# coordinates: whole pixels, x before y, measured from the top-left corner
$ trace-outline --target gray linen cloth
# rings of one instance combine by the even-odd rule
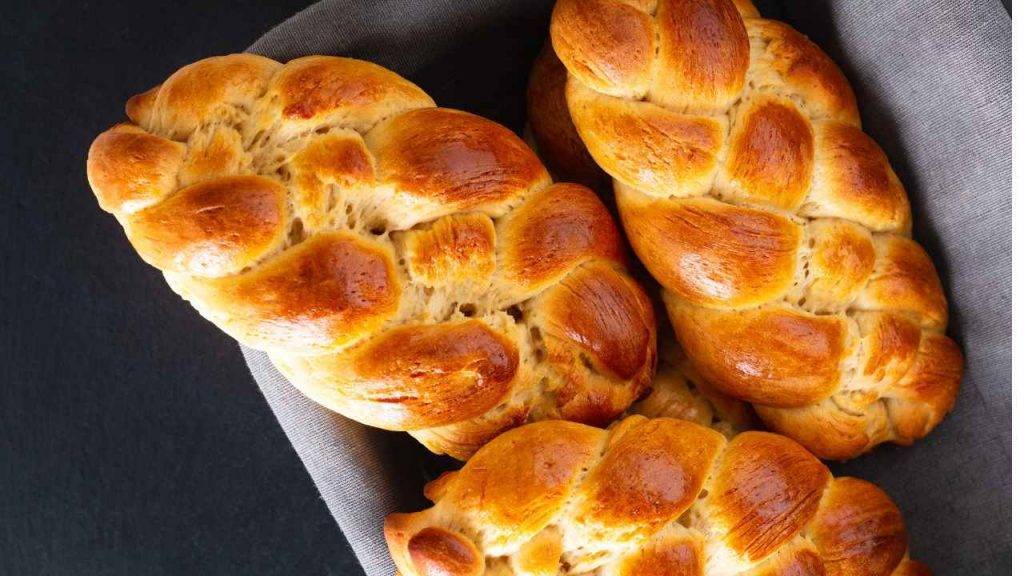
[[[1010,573],[1010,67],[1010,17],[998,0],[763,0],[757,3],[765,15],[789,22],[821,44],[843,67],[858,94],[866,131],[882,144],[907,188],[914,207],[915,235],[933,255],[951,299],[951,333],[966,349],[967,371],[956,409],[932,435],[909,449],[887,446],[850,463],[832,466],[836,473],[860,476],[880,484],[902,507],[910,529],[912,554],[943,574]],[[546,34],[550,0],[399,0],[365,3],[325,0],[309,7],[260,38],[249,50],[283,60],[307,54],[336,54],[368,59],[400,72],[424,88],[442,106],[465,109],[513,127],[524,126],[523,100],[528,69]],[[242,348],[250,370],[368,575],[392,576],[395,572],[380,531],[386,513],[422,507],[421,485],[449,462],[430,456],[406,435],[370,429],[323,409],[293,389],[262,353]]]

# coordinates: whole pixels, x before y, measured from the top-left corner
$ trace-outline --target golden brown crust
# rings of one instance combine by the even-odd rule
[[[409,542],[408,549],[413,568],[419,573],[442,576],[469,576],[482,575],[484,568],[483,561],[465,537],[445,530],[431,527],[418,532]]]
[[[840,382],[839,362],[847,353],[847,323],[839,318],[812,315],[784,306],[764,307],[751,312],[707,309],[693,306],[674,296],[667,296],[670,319],[688,356],[699,368],[701,374],[728,395],[747,399],[756,403],[782,407],[797,407],[818,401],[834,393]]]
[[[692,111],[722,112],[740,95],[749,61],[749,47],[742,19],[730,0],[660,0],[654,21],[657,28],[659,41],[657,65],[654,70],[649,96],[651,101],[665,106]]]
[[[556,179],[582,184],[602,193],[610,190],[610,179],[593,160],[573,125],[565,96],[567,72],[548,41],[537,58],[531,71],[527,91],[527,110],[529,130],[540,154]]]
[[[853,126],[861,125],[854,92],[839,68],[815,43],[783,22],[756,18],[744,20],[752,47],[751,69],[747,71],[749,79],[771,90],[778,90],[803,103],[812,119],[828,117]]]
[[[398,190],[416,196],[422,196],[454,209],[478,209],[495,215],[527,192],[548,182],[547,172],[537,158],[522,141],[506,128],[468,113],[447,109],[427,108],[401,114],[381,125],[368,135],[368,144],[377,159],[378,176],[384,182],[395,185]]]
[[[539,296],[529,313],[538,332],[545,359],[564,383],[555,391],[554,404],[563,418],[603,427],[616,418],[634,402],[649,386],[651,377],[648,367],[654,363],[656,352],[655,321],[651,305],[641,287],[616,265],[594,264],[578,268],[560,283]]]
[[[579,523],[586,522],[589,533],[618,532],[629,538],[648,537],[690,507],[696,500],[724,443],[724,439],[714,431],[688,422],[670,419],[634,420],[630,424],[623,424],[613,435],[602,459],[580,486],[582,502],[576,512]]]
[[[233,128],[219,126],[203,133],[194,133],[188,143],[188,151],[178,176],[179,186],[185,186],[224,176],[238,175],[244,171],[245,153],[241,135]]]
[[[451,283],[466,281],[476,284],[486,284],[496,269],[496,234],[493,221],[483,213],[469,213],[442,217],[423,228],[405,232],[402,239],[408,270],[411,276],[426,286],[439,287]]]
[[[361,136],[348,130],[313,136],[307,140],[305,147],[294,154],[280,170],[290,180],[293,191],[293,209],[301,220],[304,234],[311,234],[330,227],[332,223],[332,196],[340,189],[351,190],[353,194],[369,194],[376,181],[374,162]]]
[[[762,98],[745,104],[731,133],[725,169],[726,182],[735,188],[732,198],[743,202],[772,205],[784,209],[791,209],[802,204],[810,186],[813,166],[813,136],[810,124],[794,106],[781,99]]]
[[[133,213],[156,203],[173,193],[177,186],[177,173],[183,161],[185,148],[182,144],[150,134],[133,125],[121,124],[99,135],[90,147],[87,165],[87,172],[90,184],[101,208],[112,213]]]
[[[834,479],[827,468],[803,447],[784,436],[761,432],[742,433],[730,442],[709,428],[678,420],[630,416],[607,431],[562,421],[535,422],[505,433],[481,449],[461,470],[445,476],[429,492],[436,505],[418,513],[389,515],[384,529],[396,565],[408,576],[428,576],[434,566],[453,566],[452,570],[485,563],[489,570],[512,576],[597,573],[630,576],[725,574],[820,576],[827,574],[866,574],[879,575],[924,573],[925,568],[909,559],[905,529],[898,509],[876,486],[851,478]],[[413,558],[430,554],[430,564],[415,565]],[[433,544],[415,543],[417,533]]]
[[[126,114],[133,123],[140,125],[145,124],[149,124],[151,115],[156,101],[156,97],[160,90],[161,86],[155,86],[149,90],[131,97],[126,103],[125,110]]]
[[[808,536],[815,544],[829,574],[845,575],[886,575],[892,573],[905,555],[907,548],[907,536],[904,524],[898,508],[879,488],[868,482],[854,478],[845,477],[836,479],[829,485],[815,518],[808,526]]]
[[[806,284],[803,307],[812,312],[835,312],[849,305],[864,290],[875,264],[876,257],[871,234],[865,228],[843,220],[819,219],[811,222],[807,227],[810,253],[807,260]]]
[[[523,290],[533,292],[559,278],[579,264],[593,258],[623,263],[625,258],[618,230],[613,219],[593,192],[579,185],[560,183],[551,186],[541,195],[528,199],[500,223],[500,233],[504,241],[499,248],[500,272],[514,291]]]
[[[889,310],[906,314],[914,318],[924,327],[942,331],[946,327],[948,306],[934,265],[921,246],[912,240],[896,236],[880,236],[875,239],[876,259],[875,266],[865,290],[861,292],[855,304],[855,308],[870,310]]]
[[[825,459],[846,460],[867,450],[871,446],[883,440],[873,435],[869,427],[869,418],[877,415],[870,412],[862,413],[852,413],[839,407],[831,397],[818,402],[793,408],[777,408],[766,405],[756,405],[755,409],[760,419],[768,428],[795,440],[819,457]],[[884,418],[884,407],[878,406],[870,409],[875,410]]]
[[[161,203],[137,213],[132,218],[128,233],[137,251],[150,264],[163,270],[200,276],[215,277],[233,274],[254,263],[279,244],[288,225],[287,190],[276,181],[257,176],[238,176],[217,179],[188,187]]]
[[[885,384],[899,382],[909,369],[917,354],[922,336],[920,327],[914,322],[902,316],[886,313],[875,313],[868,312],[859,314],[856,318],[863,338],[860,365],[860,372],[863,377],[870,379],[872,384]]]
[[[868,136],[855,127],[832,121],[816,126],[815,156],[818,160],[819,176],[807,199],[807,204],[801,208],[801,214],[813,217],[840,217],[854,221],[874,231],[889,231],[906,234],[910,227],[909,203],[902,185],[889,165],[884,153]]]
[[[720,466],[729,471],[728,475],[720,473],[710,485],[708,505],[716,523],[721,523],[725,529],[723,540],[727,546],[742,556],[754,561],[762,560],[799,532],[814,515],[819,501],[830,476],[826,467],[809,453],[794,443],[780,436],[761,432],[744,432],[731,441],[725,452]]]
[[[654,64],[656,30],[648,14],[629,4],[615,0],[568,0],[557,3],[554,9],[550,28],[552,45],[571,74],[594,89],[611,94],[627,96],[642,96],[649,88],[647,81]]]
[[[955,342],[941,334],[928,332],[922,335],[921,344],[913,364],[905,375],[894,385],[891,397],[886,398],[886,407],[893,422],[893,429],[897,442],[907,444],[923,437],[951,410],[954,405],[964,367],[963,354]]]
[[[580,268],[550,292],[543,295],[537,305],[545,311],[543,325],[548,336],[572,343],[587,356],[591,364],[600,372],[626,380],[633,378],[651,361],[654,345],[654,334],[649,331],[654,322],[652,309],[639,286],[616,267],[601,265]]]
[[[697,117],[662,108],[650,103],[619,99],[592,90],[573,77],[568,80],[566,94],[574,124],[595,161],[618,182],[652,191],[658,196],[693,196],[712,181],[725,134],[722,119]]]
[[[465,459],[501,431],[531,420],[561,417],[603,423],[618,417],[649,385],[654,364],[654,322],[648,298],[623,270],[624,249],[614,221],[594,193],[578,185],[554,185],[540,160],[511,131],[475,115],[436,107],[416,85],[377,65],[347,58],[312,56],[285,63],[245,54],[209,58],[182,68],[158,86],[130,100],[125,109],[134,123],[118,125],[96,138],[88,160],[88,176],[101,207],[115,215],[142,258],[163,271],[171,287],[232,337],[266,352],[294,385],[319,403],[364,423],[411,433],[432,450]],[[434,564],[433,549],[456,550],[455,540],[423,536],[414,560],[440,570],[473,572],[475,563]]]
[[[394,514],[386,518],[384,529],[386,540],[395,560],[400,575],[448,576],[482,576],[484,572],[484,559],[469,539],[462,535],[440,527],[430,527],[414,532],[415,527],[410,525],[410,515]]]
[[[280,118],[285,135],[304,129],[315,129],[327,125],[344,125],[361,133],[366,132],[381,120],[404,111],[433,107],[433,100],[414,84],[387,69],[365,61],[327,56],[308,56],[292,60],[277,73],[267,87],[270,97],[267,114]]]
[[[604,432],[597,429],[566,421],[549,421],[554,425],[541,427],[537,434],[504,434],[481,449],[484,454],[477,462],[503,463],[499,466],[466,467],[456,473],[443,497],[464,513],[475,513],[487,519],[493,530],[492,539],[504,541],[521,530],[539,531],[573,496],[573,491],[585,469],[593,463],[601,448]],[[522,457],[505,460],[507,454],[516,454]]]
[[[213,315],[215,322],[221,316],[228,318],[218,324],[239,341],[261,349],[326,352],[348,344],[379,328],[397,312],[401,292],[393,256],[385,249],[346,232],[333,232],[318,235],[270,259],[261,266],[239,275],[213,279],[181,278],[172,286],[204,312]]]
[[[415,429],[471,418],[480,414],[504,399],[518,368],[518,351],[511,342],[479,321],[472,320],[458,323],[421,326],[405,326],[385,332],[354,352],[353,370],[359,386],[352,386],[351,394],[363,400],[387,403],[393,413],[399,406],[409,415],[397,422],[402,429]]]
[[[681,536],[652,538],[651,542],[643,546],[635,552],[626,556],[619,562],[617,574],[621,576],[700,576],[704,573],[702,544],[699,538],[688,533]]]
[[[141,123],[142,127],[176,140],[184,140],[202,125],[210,122],[218,116],[231,116],[240,108],[249,108],[264,91],[270,78],[281,66],[278,62],[264,57],[250,54],[233,54],[207,58],[182,67],[161,84],[152,105],[152,111]]]
[[[441,426],[411,430],[409,434],[434,453],[446,454],[459,460],[465,460],[472,456],[480,447],[502,432],[542,418],[556,418],[561,416],[544,414],[540,416],[535,415],[537,409],[514,396],[507,402],[503,402],[479,417]],[[513,383],[513,389],[521,389],[521,384]],[[377,409],[375,413],[381,415],[384,411]],[[526,379],[520,376],[519,383]]]
[[[787,546],[780,550],[769,560],[764,562],[752,571],[748,576],[828,576],[823,562],[817,552],[810,543],[802,542],[801,543]]]
[[[739,400],[753,402],[768,425],[798,439],[819,455],[846,459],[887,441],[907,443],[930,432],[952,405],[962,364],[949,352],[938,353],[948,364],[940,376],[934,367],[921,373],[921,398],[902,398],[900,390],[916,389],[906,375],[911,364],[936,367],[919,343],[923,333],[942,333],[947,323],[947,303],[935,268],[921,247],[909,239],[911,219],[908,195],[881,148],[862,131],[854,93],[837,65],[812,41],[783,23],[762,19],[748,0],[663,0],[641,3],[622,0],[558,0],[551,19],[552,47],[568,72],[564,93],[572,122],[594,161],[611,177],[624,228],[640,260],[666,290],[674,326],[701,382]],[[564,133],[569,125],[554,112],[530,119],[537,133]],[[560,79],[534,88],[560,92]],[[564,144],[550,153],[562,157],[570,146]],[[537,75],[553,65],[539,62]]]
[[[617,195],[619,208],[629,240],[654,277],[664,286],[691,302],[713,307],[753,305],[779,298],[789,289],[795,272],[802,230],[788,219],[771,213],[735,206],[708,198],[657,200],[645,202],[646,198],[631,190],[619,189]]]

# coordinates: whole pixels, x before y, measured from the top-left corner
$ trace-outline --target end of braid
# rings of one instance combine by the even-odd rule
[[[88,180],[101,208],[119,217],[124,217],[158,203],[175,192],[177,188],[177,175],[183,163],[186,148],[184,144],[153,135],[138,127],[130,124],[119,124],[97,137],[90,147],[87,163]]]
[[[428,526],[418,530],[411,516],[394,514],[386,519],[384,528],[385,538],[401,575],[443,576],[483,576],[485,565],[483,556],[471,541],[460,533],[434,526]]]

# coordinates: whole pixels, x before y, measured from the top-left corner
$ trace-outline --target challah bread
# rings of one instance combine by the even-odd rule
[[[876,486],[855,478],[833,478],[827,467],[792,439],[766,432],[745,432],[728,441],[714,430],[684,420],[630,416],[607,431],[572,422],[550,421],[530,424],[502,434],[475,454],[461,470],[443,475],[425,488],[425,495],[436,504],[422,512],[389,515],[384,529],[390,552],[403,576],[530,575],[592,574],[605,576],[694,575],[856,575],[868,576],[930,574],[922,564],[909,559],[906,529],[897,506]]]
[[[948,306],[935,268],[925,251],[909,237],[911,222],[907,195],[880,148],[859,129],[859,116],[853,92],[837,66],[812,42],[783,23],[761,19],[750,2],[722,0],[557,0],[550,28],[553,48],[568,71],[565,93],[572,122],[593,158],[613,178],[617,205],[630,243],[645,266],[662,285],[670,319],[686,353],[702,380],[723,393],[753,403],[763,422],[825,458],[848,459],[888,440],[906,445],[930,432],[953,406],[964,364],[959,347],[945,335]],[[543,113],[537,98],[531,98],[533,133],[564,133],[564,116]],[[569,157],[573,145],[549,146],[553,157]]]
[[[655,355],[655,333],[650,301],[623,267],[623,246],[612,217],[591,191],[579,185],[555,184],[534,154],[510,130],[471,114],[438,108],[421,89],[394,73],[366,61],[313,55],[283,64],[257,55],[238,54],[202,60],[178,70],[159,86],[127,102],[128,123],[116,126],[95,139],[88,157],[88,178],[101,207],[115,216],[144,260],[163,271],[169,285],[208,319],[242,343],[267,352],[289,380],[312,399],[355,420],[386,429],[409,431],[430,449],[464,459],[500,431],[533,419],[564,418],[602,425],[618,417],[649,384]]]

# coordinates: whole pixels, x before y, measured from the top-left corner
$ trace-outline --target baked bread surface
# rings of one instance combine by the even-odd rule
[[[926,566],[909,559],[906,530],[899,509],[876,485],[855,478],[834,478],[821,462],[792,439],[766,432],[745,432],[728,441],[712,429],[679,419],[630,416],[607,431],[567,421],[536,422],[502,434],[475,454],[461,470],[443,475],[424,489],[433,506],[417,513],[389,515],[384,526],[388,546],[402,576],[530,575],[592,574],[605,576],[704,575],[930,575]]]
[[[700,377],[723,393],[753,404],[763,422],[826,458],[847,459],[888,440],[906,445],[930,432],[953,406],[963,369],[961,349],[945,335],[948,306],[935,267],[921,246],[910,238],[911,218],[907,194],[880,147],[862,132],[854,94],[840,70],[815,44],[783,23],[762,19],[750,2],[722,0],[558,0],[549,29],[554,50],[568,71],[564,92],[572,123],[595,162],[613,178],[616,201],[630,244],[661,286],[674,330]],[[579,159],[563,115],[543,112],[555,107],[531,93],[531,127],[558,161],[586,171],[587,159]],[[535,73],[556,86],[561,76],[542,55]]]
[[[532,420],[563,417],[602,426],[617,417],[649,385],[655,354],[654,324],[649,299],[624,270],[623,246],[612,217],[589,189],[571,184],[553,185],[546,169],[518,137],[495,123],[467,113],[440,108],[415,84],[370,62],[316,55],[283,63],[251,54],[212,57],[183,67],[159,86],[128,101],[129,122],[115,126],[95,139],[88,157],[88,177],[100,206],[117,218],[140,257],[162,271],[171,287],[213,323],[244,344],[265,351],[294,385],[320,404],[371,426],[409,431],[432,450],[463,458],[502,430]]]

